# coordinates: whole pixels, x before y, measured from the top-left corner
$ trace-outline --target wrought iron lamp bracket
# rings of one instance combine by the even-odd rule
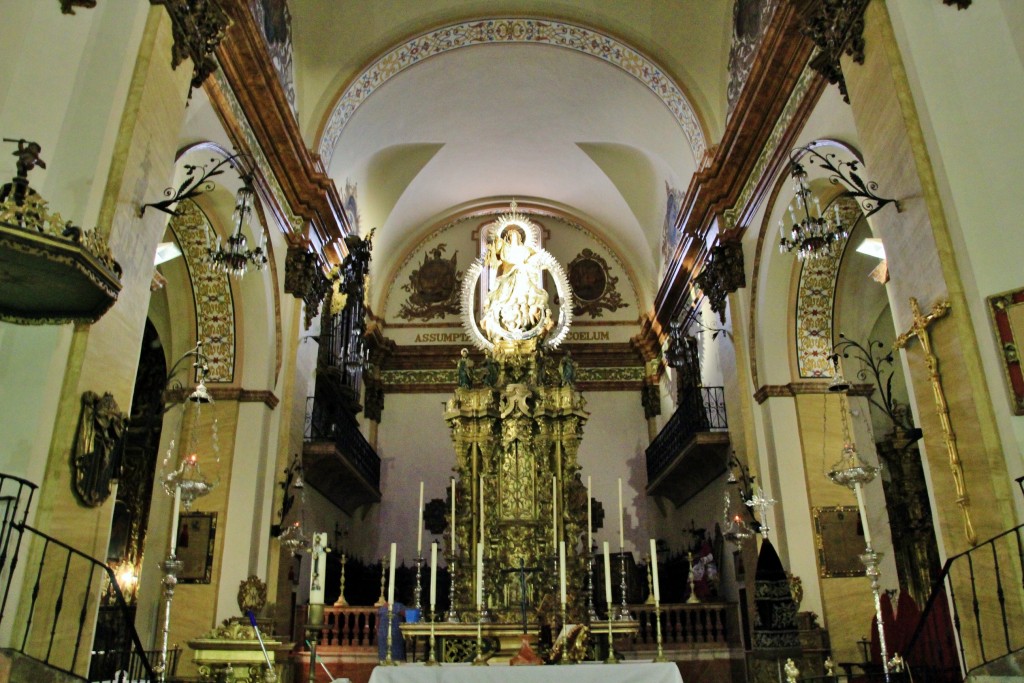
[[[212,158],[208,164],[185,164],[186,177],[177,188],[169,187],[163,193],[165,198],[159,201],[143,204],[139,211],[139,217],[143,216],[149,206],[172,216],[177,216],[181,214],[175,207],[178,203],[213,191],[217,184],[211,179],[224,173],[227,167],[234,169],[238,174],[243,186],[251,189],[256,165],[253,157],[247,153],[237,153],[220,159]]]
[[[815,166],[825,171],[830,184],[847,188],[833,197],[822,210],[823,215],[834,204],[842,199],[851,198],[858,202],[866,217],[870,217],[887,205],[894,204],[900,210],[899,202],[894,199],[881,197],[877,194],[878,186],[876,182],[864,179],[859,173],[862,163],[859,159],[844,161],[835,153],[820,153],[810,146],[793,149],[790,156],[790,171],[793,178],[807,178],[807,173],[804,164]]]

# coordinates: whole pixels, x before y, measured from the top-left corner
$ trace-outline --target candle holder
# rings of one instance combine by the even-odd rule
[[[323,619],[324,605],[313,603],[309,605],[307,616],[307,622],[304,627],[306,635],[306,643],[309,648],[309,678],[307,679],[309,683],[315,683],[316,679],[316,665],[318,661],[316,650],[320,637],[323,625]]]
[[[160,660],[154,672],[158,674],[158,680],[162,683],[166,680],[168,644],[172,601],[178,580],[177,575],[183,567],[182,561],[178,561],[173,553],[168,555],[162,566],[164,570],[164,577],[162,581],[162,590],[164,605],[164,618],[161,641],[162,642]]]
[[[344,550],[341,555],[340,563],[341,567],[340,580],[340,588],[338,600],[334,604],[335,607],[343,607],[348,605],[344,595],[345,591],[346,571],[346,566],[347,558]]]
[[[482,646],[482,628],[483,620],[482,616],[484,609],[482,605],[480,605],[480,615],[477,620],[476,655],[472,663],[473,666],[488,666],[487,660],[483,657]]]
[[[435,657],[435,632],[436,612],[433,604],[431,607],[431,615],[429,641],[428,657],[425,663],[426,666],[437,666],[440,664]]]
[[[386,648],[385,659],[379,663],[385,666],[397,666],[398,662],[394,661],[392,657],[393,635],[393,621],[394,615],[393,604],[389,603],[387,613],[387,625]]]
[[[446,615],[446,621],[449,623],[461,623],[455,605],[456,565],[456,560],[453,554],[449,561],[450,584],[449,589],[449,608]]]
[[[625,554],[620,547],[620,583],[621,603],[619,613],[619,620],[633,620],[627,605],[627,592],[626,563]]]
[[[566,627],[567,621],[567,607],[565,602],[561,602],[561,629],[565,634],[566,638],[563,642],[562,649],[562,655],[558,663],[562,665],[569,664],[574,664],[569,655],[569,633]]]
[[[619,662],[615,655],[613,642],[612,623],[612,612],[613,608],[610,604],[608,607],[607,624],[607,639],[608,655],[604,663],[607,664],[618,664]]]
[[[587,564],[588,569],[587,576],[587,616],[588,622],[596,621],[598,618],[594,604],[593,564],[594,560],[594,556],[593,545],[588,551]]]
[[[693,569],[693,557],[692,552],[687,552],[688,562],[688,581],[690,592],[689,598],[687,599],[686,604],[700,604],[701,600],[697,597],[695,589],[695,581]]]
[[[661,616],[660,601],[655,600],[655,611],[656,637],[657,653],[654,659],[655,662],[666,662],[667,660],[663,651],[663,642],[661,622]]]
[[[414,592],[414,603],[415,609],[419,610],[422,614],[421,595],[422,591],[421,584],[421,573],[424,562],[424,558],[421,556],[415,557],[416,570]]]
[[[876,552],[868,545],[860,558],[866,569],[866,576],[870,579],[874,603],[883,673],[886,682],[890,682],[890,671],[888,654],[881,609],[880,596],[881,591],[879,582],[880,572],[879,566],[883,553]]]
[[[380,594],[377,601],[374,605],[376,607],[380,607],[388,604],[385,593],[387,571],[389,562],[387,557],[382,557],[381,562],[382,568],[381,573],[380,590]]]

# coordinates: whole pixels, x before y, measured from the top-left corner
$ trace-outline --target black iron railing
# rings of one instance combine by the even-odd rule
[[[916,681],[927,675],[929,680],[959,682],[970,672],[1013,652],[1024,650],[1024,586],[1020,580],[1024,570],[1024,525],[1020,525],[946,560],[917,626],[903,654]]]
[[[18,555],[21,539],[21,533],[15,533],[15,525],[26,523],[37,485],[24,479],[0,473],[0,579],[4,588],[2,598],[0,598],[0,624],[3,623],[13,586],[18,587],[15,579]]]
[[[328,410],[323,402],[315,401],[313,397],[307,397],[305,431],[305,441],[329,441],[334,443],[338,450],[370,485],[376,489],[380,487],[380,457],[359,430],[358,425],[354,417],[341,410]]]
[[[78,676],[79,662],[91,655],[91,643],[83,643],[87,624],[91,624],[104,591],[110,589],[117,607],[127,613],[128,608],[111,569],[103,563],[21,521],[14,521],[5,527],[6,545],[15,549],[5,557],[5,564],[0,569],[8,577],[4,587],[5,607],[11,590],[11,580],[18,563],[19,553],[27,557],[23,579],[24,587],[31,586],[31,594],[19,617],[25,621],[13,625],[9,647],[44,664]],[[106,657],[107,670],[91,672],[88,680],[111,680],[115,671],[127,671],[133,668],[142,674],[132,680],[156,680],[131,619],[126,615],[126,639],[117,647],[118,657]],[[32,541],[26,551],[18,552],[25,534]]]
[[[723,387],[697,387],[691,391],[681,392],[679,404],[676,411],[646,450],[648,481],[654,481],[697,433],[728,429]]]

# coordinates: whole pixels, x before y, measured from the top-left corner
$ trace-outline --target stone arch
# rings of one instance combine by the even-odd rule
[[[694,108],[678,84],[658,65],[635,49],[612,37],[590,28],[554,20],[526,18],[491,18],[463,22],[442,27],[414,37],[394,47],[375,60],[349,83],[337,97],[320,131],[317,149],[324,165],[328,166],[344,128],[360,105],[386,82],[406,69],[426,59],[463,47],[494,44],[518,44],[556,46],[590,55],[626,72],[641,82],[668,107],[686,137],[698,166],[703,160],[707,147],[704,131]]]

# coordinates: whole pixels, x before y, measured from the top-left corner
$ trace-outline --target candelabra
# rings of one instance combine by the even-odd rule
[[[562,655],[559,661],[559,664],[572,664],[569,651],[569,631],[566,627],[567,621],[567,606],[564,600],[561,604],[561,629],[565,635],[565,639],[563,640]]]
[[[380,663],[385,666],[397,666],[398,663],[394,661],[392,657],[394,616],[393,603],[388,603],[387,618],[386,652],[384,661]]]
[[[587,562],[588,571],[587,572],[587,616],[588,622],[596,621],[598,618],[594,604],[593,564],[594,560],[594,546],[591,546],[588,553]]]
[[[164,606],[164,619],[162,633],[160,660],[155,672],[158,676],[158,680],[162,683],[166,680],[168,661],[168,645],[170,625],[171,607],[176,586],[178,581],[177,576],[183,567],[182,561],[178,561],[173,551],[162,564],[164,575],[162,582],[162,591]]]
[[[663,662],[667,661],[663,650],[663,641],[661,621],[661,614],[660,601],[656,600],[655,603],[655,613],[656,635],[657,653],[654,662]]]
[[[436,666],[440,664],[435,657],[435,632],[436,612],[433,605],[431,607],[431,614],[428,657],[425,663],[426,666]]]
[[[890,665],[888,657],[887,644],[882,619],[882,612],[880,599],[881,589],[879,581],[880,573],[879,565],[882,557],[882,553],[876,552],[868,545],[860,558],[865,567],[866,575],[870,580],[875,610],[879,640],[880,652],[884,676],[887,683],[890,679]]]
[[[483,657],[482,644],[483,607],[482,605],[478,616],[477,623],[476,652],[476,656],[472,662],[473,666],[487,666],[488,664],[487,660]]]
[[[695,579],[693,569],[693,557],[692,552],[687,552],[688,564],[688,582],[690,590],[690,594],[686,602],[688,604],[700,604],[701,600],[697,597],[695,589]]]
[[[340,564],[340,587],[339,596],[337,600],[334,604],[335,607],[340,607],[349,606],[345,598],[346,565],[347,559],[346,553],[344,551],[341,553]]]
[[[422,615],[421,594],[422,590],[421,585],[421,577],[422,567],[424,563],[424,558],[421,556],[415,558],[416,570],[414,592],[414,606]]]
[[[460,621],[456,608],[455,603],[456,569],[457,562],[454,553],[449,560],[449,606],[446,616],[447,623],[459,623]]]
[[[388,602],[385,594],[386,580],[386,576],[388,565],[388,558],[382,556],[381,560],[382,568],[381,572],[380,593],[378,600],[374,605],[376,607],[385,606]]]
[[[607,664],[615,664],[619,663],[617,658],[615,657],[613,641],[612,624],[612,606],[608,605],[607,626],[607,637],[608,655],[604,663]]]
[[[630,612],[627,606],[627,591],[626,562],[625,553],[620,551],[620,582],[621,604],[619,614],[619,620],[632,620]]]

